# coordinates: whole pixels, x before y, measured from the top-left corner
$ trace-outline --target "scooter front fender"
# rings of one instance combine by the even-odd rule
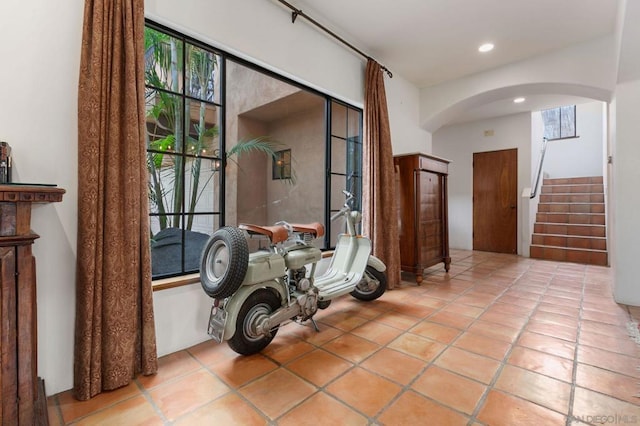
[[[270,280],[247,286],[243,286],[231,296],[227,300],[224,306],[227,316],[225,324],[224,331],[222,338],[223,341],[229,340],[234,335],[236,328],[236,323],[239,311],[244,303],[251,294],[259,289],[266,288],[273,289],[280,297],[281,303],[284,304],[287,300],[287,293],[282,283],[276,280]]]
[[[380,272],[384,272],[386,269],[386,265],[378,258],[372,255],[369,255],[369,257],[367,261],[367,266],[371,266],[372,267],[376,270]]]

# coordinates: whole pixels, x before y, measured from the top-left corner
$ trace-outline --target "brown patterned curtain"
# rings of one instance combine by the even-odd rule
[[[111,390],[128,384],[138,373],[151,374],[157,372],[157,358],[152,300],[145,145],[144,62],[144,0],[85,0],[78,102],[78,221],[74,387],[76,397],[81,400],[89,399],[104,390]]]
[[[396,288],[400,282],[400,257],[397,204],[395,194],[395,176],[386,96],[381,65],[369,58],[366,68],[364,118],[364,129],[363,166],[364,170],[363,189],[363,196],[364,224],[365,234],[371,238],[373,246],[373,254],[383,260],[387,268],[388,288]]]

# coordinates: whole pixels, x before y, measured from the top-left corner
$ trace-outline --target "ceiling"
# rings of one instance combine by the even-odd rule
[[[614,33],[618,8],[618,0],[402,0],[398,1],[378,0],[289,0],[292,4],[372,57],[420,89],[529,58]],[[560,96],[546,98],[537,97],[515,107],[512,102],[493,103],[477,111],[467,112],[456,118],[455,122],[557,106],[565,102]],[[484,54],[478,52],[478,47],[486,41],[495,44],[495,50]],[[579,98],[571,101],[585,102]]]

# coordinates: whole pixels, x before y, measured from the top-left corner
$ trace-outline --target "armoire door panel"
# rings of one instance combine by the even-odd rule
[[[394,162],[396,168],[399,198],[400,244],[401,266],[403,271],[415,273],[417,282],[421,282],[424,269],[441,262],[445,264],[445,270],[449,270],[450,260],[448,242],[447,205],[446,184],[448,161],[423,154],[409,154],[395,157]]]

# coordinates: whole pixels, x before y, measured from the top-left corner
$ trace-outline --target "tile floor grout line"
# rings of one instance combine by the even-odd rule
[[[584,313],[585,282],[586,278],[586,266],[582,279],[580,306],[578,317],[578,324],[576,336],[576,344],[574,350],[573,370],[572,375],[572,381],[570,390],[569,405],[566,420],[566,426],[571,426],[573,422],[574,416],[573,410],[575,401],[575,394],[577,383],[578,357],[580,346],[580,339],[582,328],[582,324]]]
[[[87,413],[74,419],[71,421],[65,423],[63,422],[64,425],[71,425],[76,424],[80,421],[84,420],[94,415],[105,411],[116,406],[117,405],[130,400],[142,394],[138,395],[133,395],[114,402],[108,405],[102,406],[95,410]],[[124,387],[111,390],[106,392],[118,391],[120,389],[124,388]],[[90,400],[82,401],[76,400],[81,403],[91,401]]]
[[[401,331],[400,335],[383,345],[378,344],[378,343],[362,337],[353,334],[352,331],[361,326],[358,326],[348,331],[341,330],[344,334],[328,341],[323,343],[323,345],[339,338],[347,334],[366,340],[380,346],[379,348],[360,361],[353,361],[344,357],[339,354],[329,351],[322,347],[317,347],[316,350],[322,350],[347,362],[353,364],[348,369],[338,375],[322,386],[318,386],[310,382],[318,391],[311,395],[303,401],[296,405],[297,407],[317,393],[321,392],[367,418],[371,425],[377,423],[371,423],[379,413],[383,412],[391,403],[399,398],[406,391],[403,389],[409,385],[403,385],[376,372],[372,371],[360,365],[385,348],[395,350],[392,348],[388,348],[388,345],[404,334],[409,333],[409,330],[402,330],[389,325],[391,327]],[[326,388],[359,367],[369,373],[401,387],[397,395],[377,413],[372,416],[367,415],[358,408],[353,406],[342,400],[326,389]],[[304,380],[308,380],[289,369],[283,363],[282,367]],[[406,353],[399,351],[398,352],[418,360],[425,361]],[[416,377],[422,374],[429,366],[428,363]],[[285,416],[290,411],[296,408],[292,407],[288,412],[282,414],[279,419]],[[420,322],[425,319],[415,317],[416,321]],[[289,364],[295,360],[292,359],[286,363]],[[368,320],[373,321],[377,316],[373,319]]]
[[[432,401],[439,405],[461,414],[466,418],[469,418],[469,423],[472,423],[475,419],[469,414],[450,406],[446,405],[439,401],[412,388],[413,384],[430,368],[435,366],[435,362],[439,359],[442,354],[452,347],[455,342],[467,331],[472,324],[479,320],[477,316],[467,327],[466,329],[450,342],[432,359],[426,364],[416,376],[405,385],[401,391],[384,407],[378,412],[374,418],[378,417],[383,413],[405,393],[409,391],[412,391],[427,399]],[[447,303],[419,322],[425,321],[434,314],[441,311],[461,297],[472,290],[477,285],[474,284],[458,295]],[[458,376],[479,383],[484,386],[488,386],[485,384],[478,380],[462,375],[457,372],[452,371],[444,367],[436,366]],[[409,330],[414,329],[417,324],[405,331],[405,333],[410,333],[416,335]],[[501,295],[508,290],[512,286],[508,286],[499,294]],[[492,306],[493,302],[483,308],[485,313],[488,306]],[[428,339],[440,343],[444,343],[433,339]],[[485,392],[490,388],[486,387]],[[480,399],[476,405],[476,406],[480,403]],[[500,296],[497,294],[496,298]],[[433,283],[436,285],[439,283]],[[459,348],[457,349],[464,350]]]
[[[246,403],[269,424],[271,424],[269,416],[265,413],[251,401],[240,392],[241,389],[254,382],[277,370],[279,368],[276,368],[258,376],[253,378],[242,385],[234,386],[229,385],[217,374],[208,367],[210,366],[202,366],[230,389],[229,391],[206,403],[203,406],[223,398],[228,395],[232,394],[236,396],[241,400]],[[181,417],[185,417],[198,409],[198,407],[182,415]]]
[[[54,408],[56,413],[56,416],[60,424],[63,425],[65,424],[63,415],[62,414],[62,410],[60,406],[59,398],[59,394],[55,394],[57,395],[53,395]]]
[[[202,369],[206,370],[222,383],[229,388],[229,391],[209,401],[201,406],[181,415],[177,420],[190,414],[208,404],[223,398],[228,395],[232,394],[236,396],[241,400],[246,403],[269,424],[271,420],[267,414],[265,413],[251,401],[244,396],[240,391],[241,389],[254,382],[277,370],[282,366],[276,363],[276,368],[259,375],[238,386],[233,386],[221,378],[211,367],[213,364],[205,365],[200,359],[190,352],[188,347],[186,350],[192,358],[200,364]],[[270,360],[271,359],[261,353],[260,356]]]
[[[541,302],[544,295],[548,289],[549,286],[552,279],[552,276],[545,287],[545,291],[540,295],[538,301],[535,306],[531,308],[529,315],[527,317],[527,322],[523,324],[518,334],[510,344],[509,348],[503,357],[497,370],[494,374],[492,379],[476,404],[475,410],[472,413],[469,424],[475,421],[481,421],[477,418],[485,404],[489,394],[495,388],[495,384],[501,375],[505,365],[507,364],[507,360],[511,354],[517,342],[524,331],[531,318]],[[509,286],[509,289],[524,275],[529,271],[527,270]]]
[[[134,381],[136,385],[140,391],[142,396],[147,400],[154,410],[159,416],[165,425],[170,424],[169,420],[167,418],[160,408],[153,399],[148,391],[139,381],[137,377]]]
[[[336,382],[350,372],[359,367],[360,363],[366,360],[384,348],[384,346],[382,346],[361,361],[357,362],[349,360],[339,355],[322,348],[317,348],[348,362],[352,364],[349,368],[332,379],[323,385],[319,386],[311,382],[307,379],[290,370],[284,365],[281,367],[287,369],[287,371],[308,382],[313,386],[316,387],[316,391],[312,394],[281,415],[279,419],[285,416],[292,410],[299,406],[304,402],[312,397],[316,394],[321,392],[339,402],[358,413],[362,415],[369,420],[371,416],[369,416],[357,408],[352,406],[345,401],[339,399],[326,389],[330,385]]]
[[[291,359],[283,363],[278,363],[279,367],[285,369],[292,374],[316,388],[315,392],[297,403],[274,420],[276,423],[290,412],[298,407],[318,393],[322,393],[328,396],[357,413],[363,416],[370,422],[372,417],[357,408],[340,399],[336,396],[327,390],[327,387],[357,368],[362,368],[362,369],[386,380],[388,379],[359,365],[387,347],[388,343],[384,345],[379,344],[368,339],[353,334],[352,331],[365,324],[359,325],[348,331],[337,328],[330,324],[320,321],[323,325],[340,330],[343,334],[323,342],[321,346],[311,343],[314,349],[299,356]],[[302,376],[288,368],[289,365],[316,350],[321,350],[350,364],[351,366],[323,385],[319,386]],[[353,361],[337,353],[328,350],[323,346],[347,334],[373,343],[379,346],[376,350],[360,361]],[[372,321],[385,313],[380,313],[371,319],[367,318],[367,322]],[[336,314],[344,311],[337,311]],[[308,344],[304,339],[300,339]],[[271,359],[266,355],[264,356]]]
[[[578,347],[578,335],[576,335],[576,340],[574,350],[574,358],[572,361],[572,379],[571,383],[568,383],[571,389],[570,394],[570,399],[568,403],[566,426],[570,426],[569,420],[573,401],[573,390],[575,387],[575,378],[576,370],[575,365],[577,362],[576,358],[576,354]],[[552,408],[546,407],[536,402],[527,400],[532,403],[555,412],[565,415],[565,413],[556,410]],[[534,371],[534,373],[543,375],[550,378],[557,380],[554,377],[546,375],[547,374],[538,373]],[[533,350],[540,353],[547,354],[548,353],[530,348]],[[578,327],[580,327],[580,318],[578,318]],[[523,398],[517,395],[513,395],[521,399]],[[581,307],[582,305],[582,295],[581,297]],[[579,311],[579,315],[580,317],[581,308]],[[541,301],[538,305],[543,301],[541,296]],[[561,357],[560,358],[566,359],[568,358]],[[550,282],[549,287],[552,286]],[[582,288],[581,293],[584,292]],[[561,382],[567,383],[562,380]],[[538,308],[536,307],[534,311]],[[583,277],[584,280],[584,274]]]
[[[457,336],[453,341],[446,345],[444,349],[435,357],[428,362],[422,359],[401,351],[397,351],[403,354],[420,361],[426,362],[426,364],[406,385],[402,385],[400,389],[396,395],[376,413],[372,417],[367,416],[370,421],[376,422],[378,417],[390,407],[407,392],[412,391],[425,398],[441,406],[457,412],[468,418],[468,414],[445,405],[434,399],[416,391],[412,386],[422,375],[427,370],[432,366],[434,362],[459,336]],[[384,347],[394,351],[394,348],[388,348],[388,345],[407,333],[418,336],[410,332],[417,324],[426,320],[435,313],[439,312],[445,307],[449,305],[473,287],[473,285],[463,292],[457,295],[454,299],[447,301],[447,303],[433,312],[422,318],[416,318],[417,323],[407,329],[401,330],[403,332],[384,346]],[[384,379],[390,380],[376,372],[371,372]],[[435,342],[442,343],[432,339],[428,339]],[[369,359],[372,355],[363,360]],[[368,371],[365,367],[361,367]],[[434,283],[436,286],[438,283]],[[397,384],[397,382],[391,381]]]

